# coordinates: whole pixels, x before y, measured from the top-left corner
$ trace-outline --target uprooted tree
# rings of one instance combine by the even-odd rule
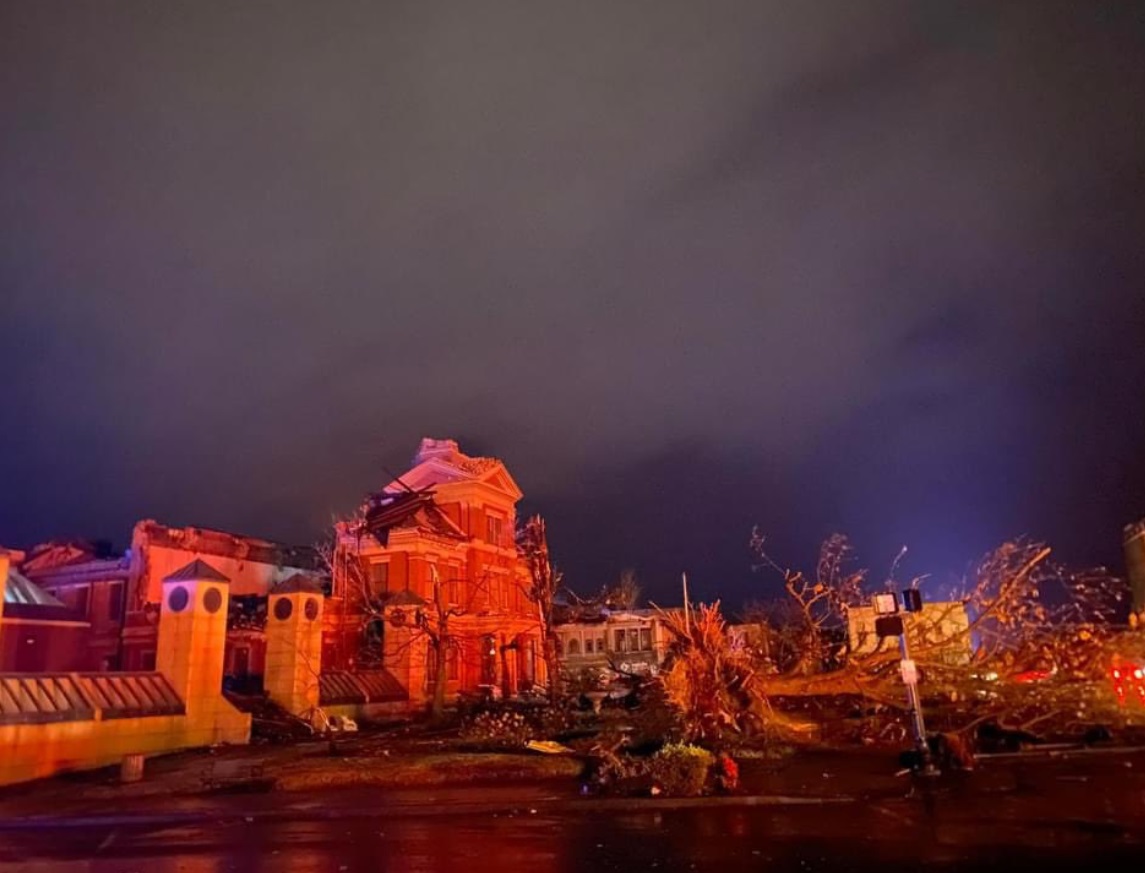
[[[659,611],[674,640],[669,661],[658,679],[668,701],[680,715],[684,738],[691,741],[717,742],[731,734],[750,735],[765,731],[787,735],[801,732],[802,728],[796,721],[773,710],[768,703],[766,681],[748,650],[731,644],[718,602],[711,604],[686,605],[685,610]]]
[[[753,685],[754,671],[750,657],[729,647],[724,622],[717,603],[710,605],[698,605],[694,611],[687,607],[682,613],[664,611],[660,613],[675,642],[673,655],[661,679],[668,701],[681,712],[686,739],[716,740],[728,730],[747,731],[753,718],[762,716],[756,704],[763,702]]]
[[[1111,620],[1124,596],[1124,584],[1102,568],[1074,571],[1050,560],[1051,549],[1043,543],[1021,539],[1005,542],[985,556],[955,594],[904,617],[912,657],[924,674],[926,692],[964,705],[963,725],[992,718],[1026,728],[1054,717],[1085,722],[1103,702],[1101,678],[1110,661]],[[824,544],[813,583],[801,572],[782,569],[762,551],[762,538],[755,532],[750,543],[761,564],[780,572],[788,604],[786,610],[815,664],[822,664],[822,631],[832,626],[851,630],[851,610],[862,603],[863,573],[842,571],[849,553],[844,539],[835,535]],[[896,706],[902,697],[896,664],[901,654],[891,640],[856,647],[854,632],[848,634],[847,650],[834,671],[816,673],[802,657],[794,667],[768,679],[767,692],[772,696],[856,694]]]
[[[1028,540],[1012,540],[988,553],[954,594],[905,617],[912,657],[922,671],[924,694],[933,701],[942,700],[947,727],[963,730],[985,720],[1028,731],[1050,721],[1061,731],[1109,721],[1113,700],[1107,677],[1115,634],[1112,618],[1125,595],[1124,585],[1101,568],[1074,572],[1052,561],[1049,546]],[[799,697],[849,695],[900,710],[906,705],[897,667],[900,654],[895,640],[865,640],[855,630],[861,620],[874,617],[863,603],[864,572],[851,567],[851,551],[844,537],[832,536],[822,547],[814,575],[784,568],[767,556],[757,531],[751,545],[762,566],[777,572],[783,583],[779,604],[757,610],[757,619],[787,622],[772,635],[792,648],[793,655],[777,661],[772,651],[766,658],[756,648],[731,646],[718,604],[661,614],[676,642],[660,680],[667,697],[681,715],[689,738],[711,741],[730,733],[776,730],[791,735],[805,734],[808,726],[777,712],[774,701]],[[923,576],[907,584],[918,586]]]

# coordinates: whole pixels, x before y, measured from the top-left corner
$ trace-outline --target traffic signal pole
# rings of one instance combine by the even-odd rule
[[[910,657],[907,628],[904,627],[903,633],[899,636],[902,677],[907,690],[907,697],[916,749],[920,757],[922,774],[928,776],[937,776],[939,772],[934,763],[928,741],[918,686],[917,666]]]
[[[878,637],[898,636],[901,660],[900,664],[901,676],[906,687],[913,737],[920,760],[920,773],[929,776],[938,775],[929,746],[918,687],[918,669],[910,656],[907,625],[899,614],[898,597],[892,592],[873,595],[872,602],[876,616],[875,628]],[[921,596],[917,589],[909,589],[902,592],[902,605],[906,613],[920,613],[922,609]]]

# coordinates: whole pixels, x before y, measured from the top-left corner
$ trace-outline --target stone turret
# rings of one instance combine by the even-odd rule
[[[421,440],[418,451],[413,462],[415,466],[431,458],[440,457],[450,458],[460,454],[459,444],[453,439],[436,439],[427,437]]]

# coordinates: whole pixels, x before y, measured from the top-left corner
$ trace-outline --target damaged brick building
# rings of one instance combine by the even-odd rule
[[[545,682],[540,625],[536,606],[526,598],[527,571],[515,545],[516,507],[522,492],[500,459],[467,456],[453,440],[424,439],[410,469],[368,499],[358,519],[338,525],[333,578],[333,597],[327,602],[328,633],[323,652],[324,669],[380,668],[396,678],[414,701],[430,697],[436,676],[434,631],[442,617],[449,621],[444,637],[447,693],[451,697],[463,692],[517,694]]]
[[[408,471],[368,498],[358,517],[336,526],[332,553],[199,527],[174,527],[149,519],[135,524],[129,549],[118,554],[99,544],[55,541],[15,554],[8,588],[6,652],[0,671],[152,671],[156,668],[162,580],[196,561],[227,582],[229,593],[223,668],[225,689],[240,694],[259,694],[267,668],[267,625],[277,619],[268,608],[272,595],[312,591],[321,598],[321,616],[314,629],[322,637],[310,667],[322,680],[314,705],[346,707],[383,703],[390,708],[423,706],[433,686],[437,663],[426,628],[427,615],[435,609],[435,584],[450,624],[445,643],[448,696],[471,690],[515,694],[545,681],[537,608],[527,600],[525,570],[515,546],[516,505],[523,495],[501,460],[464,455],[455,441],[424,439]],[[13,643],[16,626],[24,627],[22,648]]]

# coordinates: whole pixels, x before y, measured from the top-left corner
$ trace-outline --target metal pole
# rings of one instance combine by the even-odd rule
[[[689,634],[691,629],[690,612],[690,604],[688,594],[686,572],[682,574],[683,597],[686,629]]]
[[[916,682],[912,673],[910,682],[904,674],[904,683],[907,688],[908,704],[910,708],[912,725],[916,747],[921,759],[922,767],[921,773],[928,776],[939,775],[931,755],[921,705],[921,700]],[[907,627],[903,626],[903,633],[899,636],[901,657],[904,663],[910,661],[909,647],[907,639]]]

